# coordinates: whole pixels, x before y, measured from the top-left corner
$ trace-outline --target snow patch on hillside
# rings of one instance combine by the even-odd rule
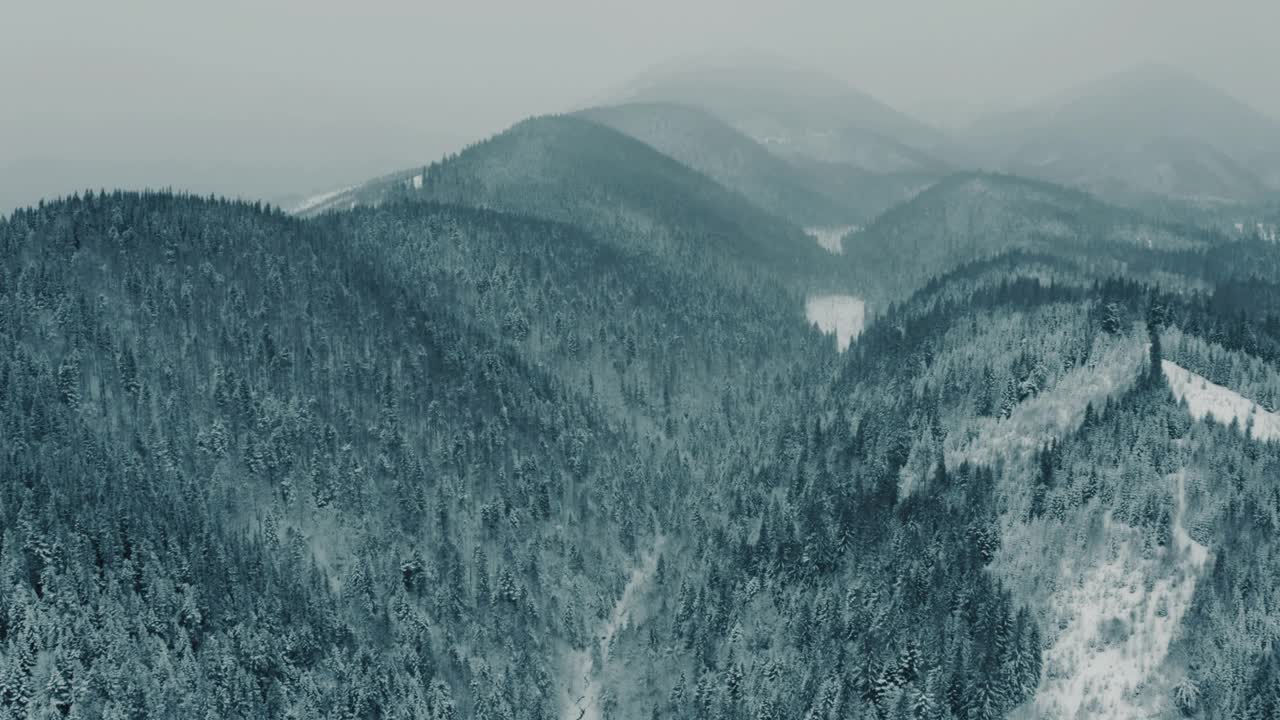
[[[320,207],[341,195],[353,190],[356,186],[353,185],[342,188],[314,195],[305,199],[289,210],[290,213],[296,215],[304,213]]]
[[[1135,718],[1157,716],[1168,698],[1167,679],[1161,671],[1171,643],[1192,600],[1197,579],[1202,575],[1209,551],[1190,537],[1183,525],[1185,506],[1185,475],[1180,472],[1172,476],[1175,504],[1171,546],[1155,557],[1142,558],[1140,532],[1126,526],[1113,526],[1109,514],[1104,521],[1106,545],[1101,552],[1088,557],[1067,557],[1062,565],[1051,604],[1042,683],[1034,701],[1038,717]]]
[[[1255,234],[1261,239],[1268,242],[1280,242],[1280,225],[1270,223],[1258,222],[1235,222],[1234,227],[1238,235],[1245,236]]]
[[[817,326],[822,333],[835,334],[839,350],[843,352],[862,331],[865,320],[865,304],[863,300],[849,295],[812,296],[806,300],[805,313],[808,322]]]
[[[844,236],[859,229],[859,226],[847,225],[848,226],[824,227],[811,227],[805,228],[805,233],[816,240],[821,247],[834,254],[843,254],[842,241]]]
[[[1089,404],[1099,409],[1109,398],[1129,389],[1144,365],[1147,351],[1139,336],[1131,333],[1116,339],[1099,338],[1088,363],[1070,370],[1051,388],[1017,405],[1008,419],[978,418],[972,420],[970,426],[948,436],[947,464],[954,467],[964,461],[987,465],[1026,462],[1049,441],[1059,439],[1078,428]]]
[[[601,720],[600,702],[603,692],[604,673],[608,666],[615,637],[630,624],[637,600],[655,573],[665,537],[659,536],[651,549],[638,566],[633,569],[621,595],[615,603],[606,622],[596,631],[597,642],[586,650],[575,651],[570,655],[569,670],[570,676],[566,688],[562,717],[566,720]]]
[[[1029,716],[1049,718],[1127,718],[1160,716],[1167,708],[1171,675],[1166,664],[1170,647],[1189,608],[1197,580],[1203,575],[1210,555],[1207,549],[1193,540],[1184,528],[1185,477],[1179,472],[1168,477],[1174,507],[1169,546],[1143,554],[1144,532],[1102,515],[1093,551],[1060,553],[1044,546],[1043,527],[1016,522],[1005,528],[1005,545],[992,571],[1018,579],[1033,601],[1045,604],[1043,674]],[[1112,340],[1101,339],[1086,364],[1068,371],[1053,387],[1019,404],[1008,419],[980,418],[948,441],[948,464],[968,461],[1023,467],[1046,442],[1062,437],[1079,426],[1086,404],[1099,408],[1108,398],[1129,389],[1145,368],[1148,349],[1140,332]],[[1254,418],[1256,437],[1280,432],[1276,416],[1259,420],[1264,410],[1236,394],[1166,361],[1164,371],[1177,397],[1186,397],[1193,416]],[[1005,491],[1025,502],[1016,485]]]
[[[1251,427],[1251,437],[1266,441],[1280,439],[1280,415],[1268,411],[1249,399],[1230,389],[1212,382],[1198,374],[1187,370],[1169,360],[1163,360],[1163,370],[1176,398],[1186,401],[1190,414],[1197,420],[1208,418],[1226,424],[1236,421],[1242,429]]]

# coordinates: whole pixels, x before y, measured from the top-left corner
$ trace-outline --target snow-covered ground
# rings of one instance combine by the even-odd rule
[[[1129,334],[1113,340],[1099,339],[1088,363],[1070,370],[1052,387],[1017,405],[1008,419],[975,418],[970,421],[970,426],[949,435],[947,442],[947,464],[955,467],[965,461],[982,464],[1026,462],[1049,441],[1062,438],[1080,426],[1087,404],[1099,409],[1111,397],[1131,387],[1136,376],[1144,367],[1147,350],[1139,335]]]
[[[563,720],[601,720],[600,700],[603,690],[603,674],[608,663],[614,640],[618,633],[629,625],[637,598],[644,590],[656,571],[659,557],[666,538],[659,536],[653,547],[638,566],[633,569],[621,596],[617,600],[606,623],[598,631],[596,647],[583,651],[575,651],[570,658],[569,679],[565,689]],[[596,667],[595,657],[600,659],[600,667]]]
[[[1280,225],[1260,222],[1252,223],[1237,222],[1235,225],[1236,232],[1241,235],[1250,234],[1255,232],[1262,239],[1269,242],[1280,242]]]
[[[1166,359],[1163,363],[1164,373],[1176,397],[1186,401],[1190,413],[1197,420],[1210,417],[1219,422],[1228,424],[1235,420],[1243,430],[1252,422],[1252,437],[1261,440],[1280,440],[1280,415],[1267,411],[1251,400],[1230,389],[1217,384]]]
[[[850,342],[860,334],[863,328],[865,319],[865,304],[863,300],[849,295],[812,296],[806,300],[805,313],[807,321],[815,325],[824,333],[835,334],[839,350],[844,351],[849,346]]]
[[[1124,718],[1157,717],[1168,711],[1170,675],[1167,655],[1210,558],[1209,550],[1192,539],[1184,526],[1187,481],[1184,471],[1167,477],[1173,502],[1171,545],[1144,556],[1142,531],[1111,520],[1109,512],[1099,520],[1099,537],[1087,552],[1067,552],[1028,591],[1045,593],[1044,652],[1042,681],[1027,717],[1062,718]],[[1016,462],[1027,457],[1051,438],[1061,437],[1078,425],[1086,401],[1099,408],[1106,398],[1128,388],[1143,370],[1148,349],[1137,334],[1096,349],[1088,365],[1071,370],[1051,389],[1019,405],[1009,419],[985,419],[949,444],[947,461]],[[1190,414],[1199,420],[1211,415],[1220,422],[1252,423],[1253,437],[1280,440],[1280,419],[1241,395],[1166,360],[1162,367],[1175,396],[1186,399]],[[1003,550],[996,572],[1024,579],[1044,568],[1045,549],[1035,550],[1036,542],[1044,542],[1043,527],[1018,523],[1006,529],[1006,542],[1026,551]]]
[[[1023,588],[1046,608],[1042,627],[1044,645],[1042,682],[1026,716],[1041,718],[1152,718],[1168,708],[1168,649],[1180,626],[1209,555],[1207,549],[1192,540],[1183,525],[1185,494],[1182,472],[1167,477],[1174,506],[1170,546],[1144,556],[1142,531],[1111,520],[1109,512],[1099,519],[1098,538],[1086,552],[1055,553],[1036,544],[1046,542],[1045,528],[1018,522],[1006,528],[1006,547],[994,571],[1007,576],[1039,579]],[[948,443],[948,462],[1023,463],[1052,438],[1059,438],[1077,428],[1087,403],[1100,407],[1106,398],[1128,389],[1144,369],[1147,349],[1139,332],[1094,348],[1089,364],[1069,370],[1054,386],[1019,405],[1007,420],[983,419]],[[1164,367],[1174,389],[1187,386],[1181,367]],[[1045,556],[1056,558],[1046,567]]]
[[[809,227],[804,229],[806,233],[817,241],[820,246],[834,254],[842,254],[842,239],[846,234],[859,230],[858,226],[849,225],[847,226],[825,227]]]
[[[1208,550],[1190,537],[1183,525],[1185,506],[1185,476],[1181,471],[1168,478],[1173,485],[1175,508],[1169,559],[1141,557],[1137,530],[1113,525],[1108,514],[1104,522],[1106,545],[1096,556],[1068,559],[1063,564],[1051,602],[1050,621],[1054,623],[1044,655],[1043,679],[1034,702],[1038,717],[1136,718],[1157,716],[1169,697],[1161,672],[1172,640],[1192,600],[1195,586],[1208,558]]]
[[[306,198],[288,211],[295,215],[304,213],[321,206],[339,196],[357,187],[353,185],[319,194]]]

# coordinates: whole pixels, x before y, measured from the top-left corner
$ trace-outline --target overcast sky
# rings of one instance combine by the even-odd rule
[[[10,3],[4,10],[0,60],[0,212],[45,197],[88,187],[164,187],[265,198],[318,191],[433,159],[531,114],[566,109],[655,64],[675,58],[750,49],[775,54],[827,71],[899,108],[940,124],[1035,98],[1134,64],[1160,60],[1190,71],[1280,118],[1280,3],[1273,0],[945,0],[795,0],[536,0],[252,0],[42,0]]]

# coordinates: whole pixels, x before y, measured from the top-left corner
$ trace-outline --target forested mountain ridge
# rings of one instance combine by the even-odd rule
[[[597,542],[626,526],[633,539],[653,533],[654,516],[634,512],[643,483],[616,484],[624,475],[643,478],[660,458],[638,454],[617,466],[593,445],[612,434],[611,421],[555,381],[384,272],[338,234],[238,203],[117,194],[75,199],[16,214],[3,226],[6,437],[5,492],[3,705],[19,717],[41,708],[90,716],[182,714],[183,702],[237,716],[415,713],[478,716],[520,706],[554,712],[559,700],[551,682],[561,642],[587,630],[583,606],[559,607],[559,599],[613,587],[609,569],[627,562],[598,555],[622,544]],[[603,525],[590,520],[603,494],[619,493],[608,504],[633,510]],[[461,690],[483,677],[485,693]]]
[[[654,103],[599,107],[579,111],[578,116],[613,128],[642,141],[687,166],[703,172],[726,187],[736,189],[759,206],[800,226],[849,224],[860,219],[836,200],[821,193],[818,186],[804,177],[785,161],[737,130],[704,111],[671,103]]]
[[[449,305],[468,322],[542,366],[619,418],[659,435],[688,442],[701,433],[699,419],[707,410],[735,407],[735,422],[761,423],[756,402],[745,399],[764,394],[780,374],[801,373],[814,381],[835,362],[830,343],[802,321],[798,298],[773,283],[758,283],[745,290],[716,276],[697,275],[643,251],[630,251],[575,226],[465,207],[410,203],[322,218],[363,252],[383,260],[386,272],[419,289],[425,300]]]
[[[1280,393],[1280,249],[1258,237],[1157,220],[1045,182],[988,174],[953,175],[845,238],[843,255],[832,255],[746,190],[734,191],[703,173],[630,136],[579,117],[536,117],[436,165],[367,183],[302,219],[259,205],[160,193],[88,193],[18,211],[0,224],[0,718],[162,716],[535,719],[726,718],[1268,717],[1280,709],[1272,582],[1280,501],[1270,480],[1280,463],[1267,433]],[[873,302],[876,318],[842,353],[801,312],[812,293],[854,293]]]
[[[802,227],[828,227],[865,223],[884,210],[909,196],[913,190],[937,177],[929,174],[884,174],[868,172],[850,164],[781,156],[704,110],[672,103],[632,103],[623,105],[594,107],[576,114],[614,128],[643,141],[688,166],[700,170],[727,187],[735,189],[761,207]]]
[[[1200,613],[1260,618],[1269,599],[1251,594],[1260,564],[1238,558],[1239,504],[1249,507],[1271,494],[1259,465],[1237,465],[1236,453],[1269,457],[1269,453],[1236,429],[1247,421],[1227,416],[1233,427],[1207,433],[1176,400],[1154,368],[1162,352],[1151,336],[1163,336],[1166,355],[1261,398],[1274,398],[1265,327],[1277,317],[1265,301],[1275,290],[1273,269],[1251,283],[1260,305],[1243,299],[1226,279],[1210,292],[1165,291],[1128,280],[1089,281],[1090,270],[1055,256],[1016,256],[968,266],[954,277],[964,283],[951,291],[948,279],[932,282],[924,294],[878,320],[851,353],[881,336],[901,349],[867,368],[851,361],[842,377],[856,392],[903,397],[893,380],[903,364],[922,368],[913,393],[935,398],[937,419],[921,423],[936,430],[911,444],[900,487],[911,495],[935,493],[928,476],[942,456],[950,467],[976,461],[995,464],[1001,543],[990,568],[1032,611],[1042,633],[1044,671],[1033,700],[1017,716],[1241,716],[1275,707],[1274,663],[1267,658],[1274,633],[1260,630],[1235,635]],[[1257,251],[1275,255],[1274,247],[1259,245]]]
[[[708,294],[572,227],[473,209],[416,204],[298,222],[267,209],[222,201],[120,193],[73,198],[16,214],[4,224],[5,407],[10,409],[6,493],[5,677],[3,705],[21,715],[34,708],[74,708],[83,715],[159,711],[154,689],[240,715],[409,712],[499,716],[512,707],[558,713],[565,648],[584,647],[630,561],[678,509],[697,467],[706,472],[729,433],[770,421],[755,416],[782,368],[809,356],[820,374],[833,352],[793,311],[763,315],[776,324],[744,337],[732,318],[759,320],[755,296]],[[112,626],[74,641],[50,636],[92,606],[111,613],[141,606],[158,615],[150,629]],[[288,639],[283,658],[251,658],[282,634]],[[166,620],[172,593],[186,600],[185,619]],[[278,568],[251,586],[228,587],[265,567]],[[184,668],[153,685],[140,679],[166,675],[152,661]],[[140,546],[148,579],[130,582]],[[724,452],[749,451],[759,442],[750,435]],[[532,637],[499,653],[500,637]],[[411,675],[392,667],[414,652]],[[97,548],[89,556],[62,554],[65,547]],[[85,517],[87,506],[114,508],[104,516]],[[129,650],[162,640],[166,652]],[[118,649],[106,654],[84,644],[108,642]],[[72,579],[80,591],[46,592]],[[771,403],[776,414],[804,399]],[[329,607],[323,628],[311,607]],[[489,691],[466,690],[482,678]]]
[[[968,131],[969,144],[995,168],[1086,188],[1115,201],[1140,202],[1146,197],[1163,196],[1210,204],[1230,204],[1256,201],[1276,188],[1276,160],[1280,147],[1280,123],[1201,79],[1169,66],[1148,64],[1104,77],[1017,111],[984,118]]]
[[[845,259],[868,294],[883,302],[904,297],[926,280],[974,259],[993,257],[1014,249],[1074,257],[1095,264],[1121,257],[1125,263],[1146,256],[1145,250],[1197,251],[1225,241],[1225,237],[1204,228],[1156,220],[1133,210],[1108,205],[1085,193],[1054,184],[1015,176],[981,173],[964,173],[949,176],[914,198],[885,212],[867,227],[850,232],[844,239]],[[1108,272],[1129,272],[1117,261]]]
[[[945,165],[932,154],[935,149],[950,149],[947,135],[828,75],[774,58],[730,58],[653,69],[614,94],[610,102],[647,103],[676,103],[705,109],[779,154],[848,163],[864,171],[878,173],[936,171]]]
[[[840,286],[844,281],[814,241],[793,224],[759,209],[742,196],[626,134],[587,120],[570,116],[547,116],[529,119],[440,163],[378,180],[335,198],[332,207],[428,201],[494,209],[570,223],[586,229],[602,240],[632,251],[640,250],[710,277],[730,277],[745,285],[778,281],[795,288]],[[329,208],[321,205],[312,214]]]

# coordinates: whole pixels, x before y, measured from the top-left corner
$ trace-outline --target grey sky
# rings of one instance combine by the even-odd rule
[[[4,10],[4,38],[0,48],[0,212],[51,195],[98,186],[161,186],[267,198],[320,190],[427,160],[502,128],[525,115],[568,108],[656,63],[686,56],[754,48],[823,69],[902,109],[939,123],[1043,95],[1140,62],[1165,61],[1193,72],[1273,116],[1280,116],[1280,4],[1270,0],[1035,0],[897,1],[619,0],[417,0],[227,0],[199,3],[186,0],[48,0],[10,3]]]

